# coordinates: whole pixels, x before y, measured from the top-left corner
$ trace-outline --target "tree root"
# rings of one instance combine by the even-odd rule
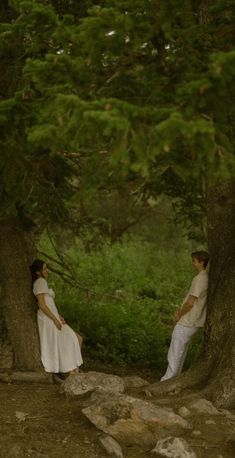
[[[199,363],[177,377],[171,379],[166,381],[154,383],[148,386],[144,391],[147,397],[164,397],[164,395],[175,395],[187,389],[193,389],[197,388],[200,392],[200,395],[210,400],[218,408],[231,409],[235,409],[235,375],[233,369],[227,370],[220,369],[217,373],[213,373],[209,368],[208,362],[206,360]]]
[[[169,394],[178,394],[183,390],[197,387],[202,389],[208,380],[209,374],[208,366],[206,362],[201,362],[187,371],[178,376],[166,381],[161,382],[157,382],[150,385],[144,390],[147,397],[158,396],[163,396]]]

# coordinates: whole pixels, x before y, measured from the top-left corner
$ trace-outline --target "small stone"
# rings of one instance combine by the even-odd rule
[[[218,415],[219,413],[219,411],[215,408],[211,402],[205,399],[198,399],[189,404],[189,406],[188,407],[195,412],[200,414],[203,415]]]
[[[110,436],[109,435],[99,436],[99,441],[103,447],[106,451],[108,455],[118,458],[123,458],[123,455],[121,447],[117,441]]]
[[[216,424],[214,420],[207,420],[206,419],[205,424],[210,425],[215,425]]]
[[[185,418],[191,415],[191,413],[189,409],[187,407],[183,406],[178,409],[178,414],[184,418]]]
[[[18,411],[15,412],[16,417],[19,422],[25,421],[26,417],[27,419],[28,413],[19,411]]]
[[[195,453],[184,439],[177,437],[171,437],[171,436],[164,439],[159,440],[156,445],[154,449],[151,452],[163,457],[174,458],[196,458],[196,454]]]
[[[193,430],[191,434],[196,437],[201,435],[201,431],[199,430],[194,430],[194,432]]]

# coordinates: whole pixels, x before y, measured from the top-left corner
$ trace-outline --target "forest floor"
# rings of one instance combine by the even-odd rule
[[[42,458],[107,458],[106,452],[102,449],[98,439],[101,433],[89,422],[81,412],[82,402],[78,399],[67,399],[61,392],[59,384],[8,383],[0,383],[0,458],[21,458],[25,457]],[[201,431],[200,435],[184,437],[196,453],[197,458],[235,458],[235,420],[230,419],[234,416],[218,415],[216,416],[207,416],[206,421],[204,416],[198,416],[193,426],[194,430]],[[161,405],[171,406],[175,411],[184,404],[184,398],[180,397],[169,396],[160,400]],[[150,457],[151,453],[130,446],[125,452],[125,458],[144,458]],[[156,375],[148,373],[145,379],[152,382],[157,380]],[[196,393],[189,393],[185,393],[185,399]],[[143,373],[136,370],[135,374],[144,377]],[[133,373],[118,374],[116,375],[135,375]]]

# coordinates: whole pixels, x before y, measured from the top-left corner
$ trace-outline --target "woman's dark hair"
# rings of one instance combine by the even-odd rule
[[[44,261],[40,260],[41,259],[37,259],[36,258],[30,267],[32,278],[32,282],[34,282],[38,277],[37,272],[41,272],[44,264]]]

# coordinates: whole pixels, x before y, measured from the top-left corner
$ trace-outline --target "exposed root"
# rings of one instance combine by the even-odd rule
[[[235,375],[233,367],[228,370],[222,369],[215,374],[211,373],[207,360],[200,362],[189,370],[183,373],[179,376],[166,381],[154,383],[150,385],[144,390],[147,397],[162,397],[170,394],[174,395],[179,393],[186,389],[192,389],[197,388],[201,390],[201,395],[211,400],[217,408],[231,409],[235,409]]]
[[[179,376],[173,378],[162,382],[157,382],[150,385],[145,389],[145,393],[147,397],[157,396],[161,396],[169,394],[176,394],[180,393],[183,389],[190,389],[196,387],[203,387],[207,381],[209,376],[208,372],[208,366],[205,361],[200,363],[196,365],[189,370],[183,373]]]

